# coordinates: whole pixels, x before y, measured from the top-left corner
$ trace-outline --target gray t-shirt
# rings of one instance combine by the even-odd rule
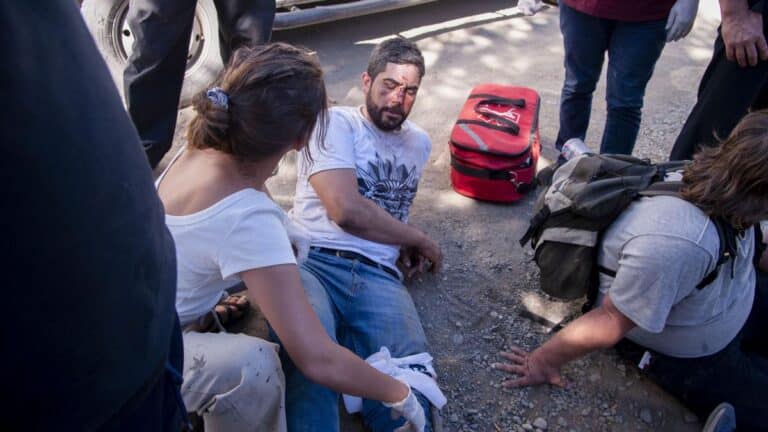
[[[658,352],[675,357],[688,358],[710,355],[722,349],[734,338],[745,322],[750,312],[754,296],[755,273],[752,261],[754,253],[754,232],[751,228],[738,238],[738,250],[732,273],[730,261],[721,266],[716,281],[700,290],[695,286],[715,268],[719,252],[719,240],[716,228],[709,218],[695,206],[677,197],[661,196],[636,200],[606,231],[598,256],[598,263],[605,268],[618,270],[615,278],[600,274],[600,292],[604,295],[607,291],[617,308],[638,326],[626,335],[630,340]]]

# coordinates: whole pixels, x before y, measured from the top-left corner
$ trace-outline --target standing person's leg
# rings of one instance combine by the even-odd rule
[[[641,112],[646,86],[653,73],[654,67],[664,47],[666,36],[665,27],[666,19],[636,23],[630,22],[617,22],[611,35],[608,51],[609,59],[607,73],[607,89],[606,93],[607,109],[607,117],[599,153],[632,154],[641,121]]]
[[[226,66],[232,53],[241,46],[250,46],[267,43],[270,39],[274,20],[276,4],[275,0],[214,0],[218,17],[220,50],[223,62]]]
[[[351,260],[352,284],[335,286],[337,297],[336,301],[345,324],[345,332],[342,343],[362,358],[366,358],[386,346],[393,357],[402,357],[429,351],[429,347],[416,308],[410,295],[401,282],[382,270]],[[386,407],[378,401],[364,400],[362,412],[365,424],[374,432],[392,431],[403,424],[404,419],[391,419],[391,409]],[[431,414],[429,401],[422,395],[416,391],[416,395],[424,409],[427,422],[426,432],[431,431]]]
[[[258,338],[240,334],[188,332],[184,334],[184,366],[182,395],[189,411],[199,413],[203,418],[207,432],[287,431],[284,399],[285,391],[285,380],[278,355],[278,345]]]
[[[713,146],[717,144],[716,137],[725,138],[754,103],[768,83],[768,61],[762,61],[753,67],[741,67],[736,63],[727,60],[722,37],[718,31],[718,36],[715,42],[713,56],[701,80],[697,100],[671,150],[670,160],[680,160],[691,159],[700,146]]]
[[[195,10],[197,0],[131,0],[127,18],[128,24],[134,36],[133,52],[124,73],[124,91],[127,108],[149,159],[150,164],[154,169],[171,146],[176,123],[177,111],[185,70],[189,43]]]
[[[283,349],[281,356],[283,363],[286,380],[286,409],[288,425],[288,430],[292,432],[326,432],[339,430],[339,394],[332,390],[308,379],[294,364]],[[324,267],[321,263],[317,263],[311,258],[316,254],[310,253],[310,257],[302,266],[300,270],[301,281],[310,304],[320,320],[331,339],[336,341],[337,318],[333,304],[324,287],[325,278],[321,277]],[[270,330],[273,339],[277,340],[276,334]]]
[[[564,4],[560,4],[560,26],[563,37],[565,55],[564,59],[565,73],[565,78],[561,94],[560,111],[559,119],[560,127],[555,144],[556,149],[560,150],[564,142],[571,138],[585,138],[589,122],[591,110],[593,93],[600,76],[612,24],[606,20],[587,15],[570,8]]]

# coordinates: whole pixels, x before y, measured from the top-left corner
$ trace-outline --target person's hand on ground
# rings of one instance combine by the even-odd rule
[[[695,21],[698,9],[698,0],[677,0],[670,11],[665,28],[666,34],[666,42],[672,42],[684,38],[691,30]]]
[[[505,381],[502,385],[507,388],[511,388],[528,386],[546,383],[556,385],[565,388],[566,384],[561,374],[559,368],[550,365],[536,354],[536,351],[529,353],[517,347],[512,346],[509,352],[502,352],[499,354],[510,362],[508,363],[495,363],[491,366],[495,369],[519,375],[521,377]]]
[[[723,14],[721,29],[722,37],[725,45],[726,55],[728,60],[737,62],[741,67],[754,66],[760,61],[768,60],[768,47],[763,31],[762,14],[748,10],[744,10],[746,11],[727,14]]]
[[[392,409],[392,418],[405,417],[406,423],[394,432],[423,432],[426,424],[426,420],[424,410],[413,392],[409,386],[409,393],[403,400],[392,404],[384,403],[384,405]]]

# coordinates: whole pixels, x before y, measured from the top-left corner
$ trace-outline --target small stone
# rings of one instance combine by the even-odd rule
[[[516,424],[520,424],[522,423],[522,419],[518,416],[512,416],[512,421]]]
[[[499,315],[498,314],[496,311],[491,311],[490,314],[490,316],[494,318],[498,318]]]
[[[591,373],[589,377],[589,381],[595,383],[593,382],[597,382],[600,378],[600,375],[597,373]]]
[[[563,417],[559,417],[558,420],[558,425],[562,427],[566,427],[568,424],[565,418]]]
[[[546,430],[548,425],[547,424],[546,420],[540,417],[539,417],[534,420],[533,425],[535,427],[542,430]]]
[[[453,423],[455,423],[459,421],[459,419],[458,415],[454,414],[452,414],[449,418],[449,420]]]
[[[479,410],[475,409],[467,409],[466,412],[469,415],[474,415],[478,414]]]
[[[453,343],[457,345],[459,345],[463,343],[464,339],[464,337],[460,334],[455,334],[452,338]]]
[[[591,412],[591,408],[587,407],[588,408],[584,408],[581,412],[581,416],[585,416],[583,417],[589,416],[590,412]]]
[[[461,328],[463,327],[463,323],[461,321],[457,321],[456,320],[455,325],[457,328]]]
[[[650,409],[646,407],[642,407],[640,411],[639,416],[642,421],[648,424],[652,424],[653,422],[653,417],[652,413]]]
[[[532,425],[529,423],[524,423],[522,426],[523,429],[529,431],[530,431],[534,429]]]

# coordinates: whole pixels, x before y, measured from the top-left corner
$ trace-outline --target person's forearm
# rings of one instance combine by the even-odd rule
[[[622,316],[613,308],[607,308],[601,305],[569,324],[543,345],[531,354],[549,365],[558,369],[570,361],[596,350],[605,348],[615,345],[634,325],[627,318]]]
[[[328,345],[328,353],[326,361],[306,366],[307,370],[303,372],[311,379],[317,383],[339,392],[368,399],[391,403],[399,402],[407,396],[409,391],[408,387],[399,381],[380,372],[348,350],[338,345]]]
[[[735,16],[742,14],[749,10],[749,8],[747,0],[719,0],[719,3],[722,17],[726,17]]]
[[[345,212],[344,218],[336,222],[344,231],[367,240],[380,243],[404,246],[417,246],[424,240],[424,234],[416,228],[400,221],[395,218],[371,200],[361,197]]]

